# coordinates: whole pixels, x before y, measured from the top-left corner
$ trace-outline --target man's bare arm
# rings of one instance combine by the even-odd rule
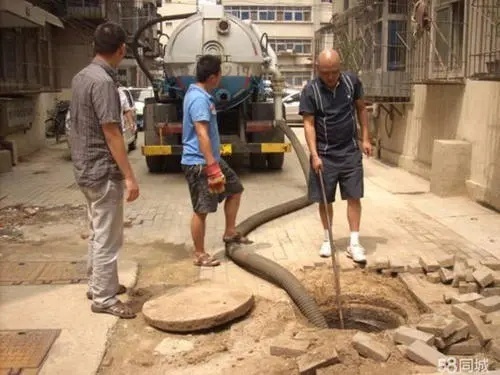
[[[124,115],[128,122],[130,126],[133,126],[134,124],[133,111],[131,110],[127,110]]]
[[[310,153],[312,157],[318,157],[316,142],[316,137],[314,123],[314,115],[306,114],[304,114],[303,117],[304,131],[307,145],[309,149]]]
[[[194,124],[200,147],[200,150],[204,156],[207,165],[211,165],[215,162],[215,158],[214,158],[210,140],[208,133],[208,126],[209,126],[208,122],[195,122]]]
[[[368,113],[363,99],[359,99],[355,101],[356,105],[358,121],[360,122],[362,134],[362,148],[364,153],[368,156],[372,156],[372,148],[369,134],[368,121]]]
[[[358,121],[360,122],[362,133],[362,138],[363,142],[368,141],[369,141],[368,115],[368,111],[367,111],[365,103],[363,99],[359,99],[355,102],[357,113]]]
[[[134,178],[134,174],[129,162],[124,142],[123,137],[119,129],[119,124],[115,123],[107,123],[102,126],[105,138],[112,155],[124,177],[127,179]]]

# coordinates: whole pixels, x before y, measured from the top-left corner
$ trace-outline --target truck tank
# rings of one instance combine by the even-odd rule
[[[160,84],[155,86],[159,89],[158,95],[146,101],[144,117],[145,144],[141,149],[151,172],[174,171],[180,170],[182,123],[182,102],[189,85],[195,82],[196,62],[201,55],[210,54],[220,56],[222,63],[222,74],[221,85],[212,93],[216,105],[221,143],[221,152],[224,158],[239,155],[248,155],[251,169],[281,169],[284,161],[284,153],[292,151],[290,144],[285,142],[284,134],[277,126],[277,121],[283,121],[282,92],[283,80],[277,66],[276,55],[267,42],[267,35],[261,33],[251,22],[243,21],[232,15],[226,14],[222,5],[207,4],[200,7],[198,11],[180,23],[172,33],[165,47],[162,61],[164,76]],[[274,99],[266,98],[263,88],[263,75],[271,75],[274,89]]]

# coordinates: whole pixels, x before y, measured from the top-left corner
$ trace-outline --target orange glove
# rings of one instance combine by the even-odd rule
[[[209,192],[213,194],[219,194],[225,192],[225,182],[226,182],[224,174],[222,172],[218,163],[214,162],[206,167],[205,170],[206,176],[207,174],[208,182]]]

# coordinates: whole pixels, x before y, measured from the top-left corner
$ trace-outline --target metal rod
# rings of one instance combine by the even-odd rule
[[[320,170],[318,171],[319,177],[322,194],[323,203],[327,220],[328,234],[330,244],[331,252],[332,264],[334,272],[335,281],[336,287],[336,303],[339,316],[340,326],[341,329],[344,329],[344,323],[341,302],[340,279],[340,272],[338,266],[337,252],[334,245],[330,219],[327,208],[327,202],[322,171]]]

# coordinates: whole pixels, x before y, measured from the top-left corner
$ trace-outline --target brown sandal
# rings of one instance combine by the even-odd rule
[[[224,237],[223,240],[226,243],[247,244],[252,244],[253,242],[246,237],[241,234],[242,233],[237,232],[236,234],[230,237]]]
[[[91,306],[91,311],[95,313],[105,313],[110,314],[116,316],[120,318],[127,319],[135,318],[136,314],[127,306],[123,302],[119,301],[113,305],[104,308],[98,307],[93,304]]]
[[[119,291],[115,294],[120,295],[126,293],[127,290],[125,286],[121,284],[120,283],[118,290]],[[92,293],[89,291],[88,290],[86,294],[87,298],[87,299],[92,300],[93,298]]]
[[[208,267],[212,267],[220,265],[220,262],[216,259],[211,256],[207,253],[196,254],[195,252],[195,258],[193,262],[196,266]]]

